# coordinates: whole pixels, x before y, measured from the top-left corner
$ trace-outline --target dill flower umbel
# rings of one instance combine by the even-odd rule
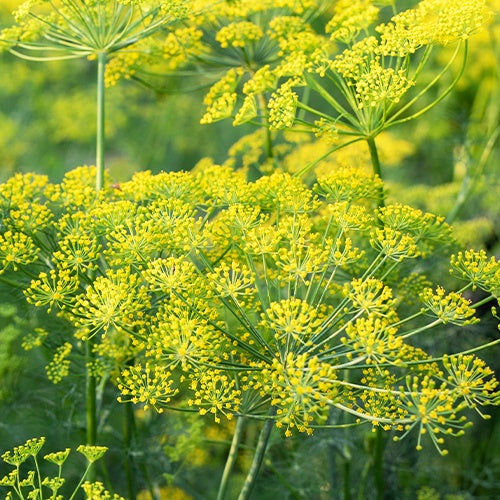
[[[482,288],[487,295],[480,303],[494,299],[494,276],[499,264],[482,253],[461,253],[451,258],[453,272],[469,281],[459,292],[447,292],[426,273],[428,256],[445,254],[449,228],[437,217],[401,204],[379,207],[370,181],[383,190],[381,181],[352,169],[350,182],[347,167],[332,175],[321,177],[311,188],[289,174],[276,173],[249,183],[240,172],[211,164],[188,173],[137,174],[117,191],[108,185],[84,208],[79,194],[87,190],[90,168],[68,173],[60,185],[43,184],[32,201],[51,213],[44,227],[29,232],[6,214],[6,233],[33,238],[32,258],[13,267],[4,265],[6,277],[15,276],[33,305],[57,311],[73,333],[60,346],[47,370],[54,383],[71,374],[71,359],[81,353],[82,343],[92,347],[93,358],[87,368],[95,377],[115,376],[120,400],[162,411],[168,408],[188,410],[211,416],[216,422],[241,416],[264,418],[284,429],[286,437],[300,431],[309,434],[333,412],[346,412],[354,422],[363,421],[406,435],[415,429],[421,435],[430,434],[434,445],[443,452],[442,436],[455,435],[467,427],[466,409],[498,403],[497,384],[491,371],[468,353],[450,353],[441,366],[418,346],[419,334],[450,324],[458,328],[476,322],[474,305],[463,296],[467,289]],[[19,197],[31,180],[17,183],[12,196]],[[417,295],[410,301],[403,283],[410,283]],[[33,336],[25,345],[41,343]],[[459,431],[447,432],[448,426]]]

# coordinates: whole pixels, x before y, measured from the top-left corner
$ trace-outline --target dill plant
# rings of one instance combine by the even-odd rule
[[[326,2],[322,0],[267,2],[240,1],[219,2],[208,9],[204,15],[191,16],[184,26],[172,31],[162,43],[155,39],[151,52],[159,59],[165,57],[169,76],[182,75],[188,70],[199,76],[217,79],[204,98],[205,112],[200,122],[209,123],[232,117],[234,126],[249,123],[262,126],[266,129],[266,155],[272,165],[276,154],[273,136],[280,130],[292,130],[296,133],[308,133],[330,140],[330,147],[326,153],[303,166],[298,175],[304,174],[324,158],[347,145],[362,141],[367,145],[374,173],[380,177],[382,173],[376,139],[383,131],[418,118],[442,101],[455,87],[465,68],[468,50],[468,39],[490,22],[493,13],[484,0],[451,1],[445,0],[423,0],[405,11],[405,3],[395,1],[379,2],[368,0]],[[142,44],[138,44],[137,57],[120,54],[112,60],[108,69],[108,80],[111,85],[122,75],[155,85],[161,66],[151,67],[151,62],[139,57]],[[454,47],[442,67],[428,80],[425,71],[439,46]],[[379,192],[379,206],[384,204],[384,193]]]
[[[112,375],[119,400],[152,409],[194,411],[219,423],[237,418],[236,431],[217,497],[223,499],[247,420],[262,420],[262,429],[240,499],[250,497],[273,427],[280,428],[284,438],[346,424],[343,414],[352,426],[367,424],[392,433],[397,440],[411,435],[420,450],[427,440],[445,455],[445,439],[462,435],[470,423],[466,412],[473,408],[486,417],[481,407],[499,403],[495,374],[475,353],[499,341],[454,353],[425,352],[419,339],[450,324],[460,329],[477,322],[476,307],[496,301],[500,290],[500,263],[482,251],[452,251],[450,230],[441,218],[404,205],[377,206],[378,194],[383,187],[380,179],[353,169],[319,177],[312,189],[290,175],[278,173],[248,183],[243,172],[205,162],[194,173],[138,173],[116,187],[109,180],[98,193],[92,186],[96,168],[82,167],[68,173],[60,184],[50,184],[44,175],[17,175],[0,186],[5,214],[0,253],[3,281],[20,284],[30,304],[54,310],[72,326],[74,334],[57,351],[46,372],[55,382],[67,376],[71,358],[92,338],[93,358],[87,369],[100,381]],[[463,286],[456,290],[447,290],[432,279],[435,272],[425,266],[439,255]],[[484,298],[472,303],[466,294],[477,287],[485,292]],[[31,343],[44,342],[43,337],[31,337]]]
[[[95,190],[101,190],[104,181],[105,161],[105,92],[104,77],[107,60],[112,53],[123,50],[137,41],[151,36],[160,29],[185,16],[185,8],[182,1],[168,0],[163,2],[144,0],[28,0],[20,5],[14,13],[16,24],[0,32],[0,49],[9,51],[13,54],[24,59],[35,61],[47,61],[83,58],[97,61],[96,81],[97,89],[96,112],[96,147]],[[88,367],[86,372],[87,444],[96,444],[96,384],[95,377]],[[72,345],[67,342],[57,350],[57,356],[52,366],[66,366],[64,359],[69,353]],[[93,364],[93,341],[89,339],[85,342],[87,363]],[[53,270],[48,269],[47,279],[54,279]],[[72,280],[68,277],[68,287],[72,287]],[[58,382],[58,376],[54,374],[52,379]]]
[[[97,124],[96,143],[96,189],[102,188],[104,171],[105,137],[105,91],[104,78],[107,61],[111,54],[125,49],[139,40],[152,36],[156,31],[185,16],[185,7],[182,0],[151,1],[147,0],[26,0],[14,11],[15,25],[4,29],[0,34],[0,50],[7,50],[16,56],[33,61],[47,61],[84,58],[97,61],[97,90],[96,113]]]

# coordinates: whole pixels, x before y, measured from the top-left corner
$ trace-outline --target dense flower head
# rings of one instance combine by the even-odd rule
[[[63,345],[57,348],[54,355],[52,360],[46,367],[47,377],[55,384],[59,382],[68,375],[69,370],[70,362],[67,358],[70,354],[72,349],[72,344],[66,341]]]
[[[33,262],[37,259],[38,250],[32,238],[29,236],[21,232],[7,231],[0,235],[0,257],[2,262],[2,266],[0,269],[0,273],[11,267],[15,270],[17,270],[19,265],[26,265]]]
[[[244,47],[249,42],[257,40],[264,34],[258,25],[248,21],[240,21],[242,22],[232,23],[222,28],[217,32],[216,39],[224,49],[230,45],[233,47]]]
[[[7,28],[0,33],[0,47],[9,49],[17,55],[38,60],[59,58],[66,59],[70,58],[95,56],[100,53],[110,53],[118,51],[151,35],[161,27],[187,15],[186,8],[182,0],[153,1],[149,0],[56,0],[48,2],[39,0],[27,0],[18,7],[14,13],[16,23],[13,27]]]
[[[451,256],[451,272],[461,278],[471,283],[474,290],[478,287],[491,293],[498,298],[500,294],[500,262],[492,256],[489,259],[484,250],[476,251],[472,250],[468,250]]]
[[[452,60],[456,59],[467,39],[490,21],[491,13],[484,0],[452,1],[424,0],[405,10],[396,2],[389,2],[393,8],[392,15],[388,6],[370,0],[340,1],[326,7],[322,2],[311,2],[310,9],[298,8],[290,3],[282,10],[273,2],[258,2],[258,6],[240,2],[232,2],[230,7],[223,2],[206,13],[209,23],[201,16],[195,24],[203,31],[204,50],[192,58],[191,67],[205,61],[208,67],[218,61],[221,68],[230,66],[229,72],[238,71],[241,78],[215,100],[208,93],[207,112],[201,123],[209,123],[215,119],[232,117],[234,126],[250,121],[278,130],[306,125],[312,132],[329,129],[362,137],[375,136],[399,120],[401,114],[412,106],[412,117],[420,115],[414,104],[441,79],[419,91],[422,70],[433,47],[459,42]],[[307,87],[323,98],[328,106],[314,109],[302,87]],[[224,85],[228,75],[223,75],[211,89]],[[210,38],[217,39],[222,46],[212,47]],[[331,18],[318,19],[324,9]],[[261,77],[260,70],[266,74],[265,83]],[[451,68],[448,64],[440,77]],[[312,114],[305,117],[304,110]]]
[[[40,438],[34,438],[30,439],[22,445],[16,447],[11,451],[7,451],[1,455],[2,460],[11,465],[18,466],[27,460],[29,457],[36,456],[45,443],[45,436]]]
[[[61,465],[65,462],[71,450],[67,447],[66,449],[62,451],[54,452],[48,454],[44,456],[44,459],[55,464],[60,466]]]
[[[212,86],[209,92],[204,99],[204,103],[207,107],[207,111],[201,119],[201,123],[211,123],[231,116],[237,97],[235,90],[241,78],[243,71],[239,69],[230,69],[223,78],[222,78]]]
[[[292,80],[290,80],[278,88],[269,101],[268,107],[269,109],[269,118],[272,129],[281,129],[290,128],[293,124],[295,117],[298,99],[298,94],[291,89],[299,82]]]
[[[94,361],[86,368],[96,377],[118,374],[117,385],[121,400],[160,410],[176,407],[211,416],[217,422],[239,415],[263,417],[266,411],[287,436],[297,431],[309,433],[324,424],[332,407],[351,414],[353,418],[404,433],[416,429],[446,434],[446,425],[465,427],[465,409],[497,403],[496,386],[486,365],[455,353],[444,361],[442,370],[418,344],[417,334],[443,324],[459,327],[476,322],[474,306],[462,294],[477,285],[493,293],[497,266],[482,253],[461,253],[452,258],[453,271],[469,282],[461,292],[448,291],[423,275],[429,254],[437,259],[436,247],[445,254],[449,228],[439,218],[404,205],[376,206],[376,191],[384,188],[380,179],[345,166],[319,178],[311,187],[283,171],[248,182],[242,172],[205,160],[191,172],[151,174],[143,171],[113,190],[109,179],[97,197],[85,198],[93,168],[81,168],[67,174],[61,184],[43,183],[36,189],[30,177],[0,186],[13,199],[27,198],[30,203],[51,214],[41,228],[14,224],[3,236],[33,238],[32,258],[10,267],[7,255],[3,256],[4,276],[19,279],[31,304],[56,311],[73,329],[74,336],[60,341],[46,371],[54,383],[71,374],[71,359],[80,354],[83,342],[91,342]],[[446,401],[434,412],[426,401],[435,401],[442,383]],[[25,339],[29,348],[46,341],[51,334],[46,332]],[[434,435],[434,445],[441,447],[441,436]],[[400,384],[408,376],[408,386]]]
[[[98,460],[106,453],[108,449],[106,446],[88,445],[79,445],[76,450],[80,453],[91,463],[92,463]]]
[[[455,40],[468,37],[487,23],[492,15],[484,0],[477,1],[471,0],[464,1],[450,0],[423,0],[414,8],[395,15],[389,23],[380,25],[377,29],[381,34],[382,45],[381,52],[387,55],[402,55],[413,52],[421,46],[429,44],[441,44],[445,45]]]
[[[353,2],[349,0],[339,0],[334,7],[334,15],[325,27],[326,32],[329,33],[332,40],[338,40],[347,44],[358,37],[359,33],[366,30],[378,18],[379,10],[371,0],[358,0]]]
[[[100,482],[96,482],[92,483],[86,481],[82,484],[82,488],[88,500],[124,500],[124,498],[119,495],[115,493],[111,493],[105,489],[104,485]]]
[[[444,356],[443,363],[447,373],[446,380],[460,395],[470,407],[475,408],[479,405],[491,403],[486,396],[498,386],[498,382],[492,369],[488,367],[484,361],[473,355],[461,355],[454,356]]]
[[[382,186],[382,182],[378,177],[366,172],[360,168],[348,167],[350,168],[339,168],[334,171],[325,175],[321,175],[318,179],[318,184],[316,189],[321,195],[326,196],[329,201],[352,201],[357,199],[376,198],[378,192]]]
[[[450,322],[456,324],[470,324],[479,320],[473,316],[475,312],[470,306],[470,301],[457,293],[453,292],[447,294],[443,287],[438,286],[435,291],[428,287],[421,294],[421,299],[429,313],[436,315],[438,319],[445,323]]]

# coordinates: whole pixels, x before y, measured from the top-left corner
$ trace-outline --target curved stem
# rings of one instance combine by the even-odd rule
[[[89,480],[90,482],[94,482],[91,478],[92,472],[91,474],[92,468],[93,463],[88,463],[86,469],[79,482],[73,491],[72,495],[70,496],[69,500],[73,500],[79,490],[85,479]]]
[[[264,424],[260,434],[251,467],[248,473],[243,486],[238,497],[238,500],[249,500],[251,492],[256,482],[257,476],[262,464],[266,452],[269,439],[274,423],[273,418],[268,418]],[[270,416],[274,415],[276,410],[273,407],[270,412]]]
[[[221,480],[220,482],[219,489],[217,496],[217,500],[223,500],[225,496],[229,479],[233,468],[237,458],[238,451],[245,422],[245,417],[239,417],[237,419],[236,426],[228,455]]]
[[[104,170],[104,155],[105,133],[105,91],[104,78],[106,62],[106,53],[100,52],[98,56],[97,83],[97,122],[96,145],[96,167],[97,171],[96,176],[96,190],[98,191],[103,188]]]
[[[366,140],[369,148],[371,161],[374,175],[378,176],[382,180],[383,180],[381,171],[381,167],[380,163],[377,149],[374,137],[367,137]],[[380,187],[378,194],[378,208],[384,207],[385,203],[385,197],[383,187]]]
[[[396,120],[396,118],[418,101],[423,95],[439,81],[450,68],[452,64],[458,55],[461,44],[458,45],[456,50],[448,63],[438,75],[427,85],[412,99],[390,118],[386,123],[385,128],[409,121],[417,118],[435,106],[440,102],[453,90],[464,71],[466,64],[468,53],[468,45],[467,40],[464,43],[464,52],[461,66],[457,75],[443,92],[432,102],[420,110],[411,115],[401,119]]]

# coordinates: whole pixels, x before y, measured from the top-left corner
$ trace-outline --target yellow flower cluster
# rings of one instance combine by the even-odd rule
[[[244,47],[250,42],[258,40],[263,36],[263,32],[259,26],[249,21],[242,21],[240,22],[233,22],[221,28],[217,33],[215,38],[220,44],[222,48],[227,48],[228,46],[237,47]]]
[[[193,392],[193,398],[188,401],[188,406],[196,406],[199,410],[200,415],[212,414],[216,423],[221,423],[220,415],[223,414],[230,420],[235,412],[237,413],[241,404],[241,390],[237,388],[237,382],[226,374],[217,370],[204,371],[200,369],[197,374],[196,379],[191,382],[191,389]]]
[[[131,272],[131,268],[125,267],[117,270],[109,270],[107,276],[100,276],[95,279],[91,287],[87,288],[86,293],[77,296],[74,309],[68,312],[76,327],[80,329],[80,337],[87,339],[100,332],[104,335],[112,328],[126,331],[130,331],[142,324],[144,311],[149,307],[149,300],[146,288],[142,286],[138,275]]]
[[[16,54],[29,57],[29,51],[36,52],[35,59],[40,60],[55,58],[95,57],[99,53],[110,54],[150,36],[163,26],[168,24],[174,20],[186,17],[187,11],[183,0],[169,1],[123,0],[57,0],[46,2],[27,0],[18,7],[14,14],[16,25],[0,32],[1,47],[14,50]]]
[[[498,382],[494,376],[493,370],[487,366],[484,361],[472,355],[460,355],[454,356],[445,356],[443,360],[443,364],[448,374],[447,381],[450,385],[454,387],[456,392],[464,399],[468,406],[477,409],[477,405],[486,405],[491,404],[488,395],[498,387]]]
[[[0,235],[0,258],[3,266],[0,269],[0,274],[10,267],[12,267],[16,271],[20,265],[27,265],[37,260],[38,250],[32,238],[29,236],[21,232],[7,231]]]
[[[173,380],[170,377],[171,373],[162,369],[159,365],[153,368],[148,365],[142,366],[139,364],[124,370],[121,375],[122,382],[117,385],[122,395],[119,397],[119,401],[124,402],[130,401],[135,404],[140,403],[145,403],[146,410],[149,405],[155,408],[160,412],[164,411],[161,406],[169,403],[172,397],[177,393],[177,389],[172,389]]]
[[[62,486],[66,483],[66,479],[61,476],[62,468],[68,457],[71,450],[67,447],[65,450],[46,454],[43,458],[47,461],[58,466],[59,472],[57,476],[41,478],[37,456],[46,441],[45,437],[30,439],[23,444],[10,451],[6,451],[1,457],[3,461],[16,468],[0,479],[0,486],[12,488],[19,498],[27,498],[32,499],[43,498],[41,486],[49,488],[52,493],[50,498],[57,500],[62,500],[63,496],[59,493]],[[101,483],[91,483],[87,481],[83,482],[89,469],[87,468],[72,494],[73,498],[81,486],[88,499],[100,500],[104,499],[117,500],[125,500],[117,495],[111,496],[103,487]],[[79,453],[83,454],[90,464],[101,458],[107,450],[107,446],[81,445],[76,449]],[[21,472],[20,465],[25,463],[32,456],[34,461],[34,469],[27,470],[26,477],[21,478]],[[11,490],[5,498],[9,500],[13,498]]]
[[[439,447],[448,425],[466,426],[461,420],[466,408],[498,403],[497,386],[488,368],[478,360],[457,354],[445,359],[443,369],[415,344],[418,334],[446,323],[461,326],[474,322],[474,306],[460,294],[477,286],[494,295],[499,265],[481,252],[462,252],[451,259],[454,272],[469,282],[461,292],[449,292],[424,276],[428,258],[438,248],[444,253],[449,229],[440,218],[403,205],[376,206],[377,191],[384,188],[380,180],[359,169],[345,167],[320,178],[309,187],[294,176],[278,172],[249,183],[241,172],[206,161],[190,172],[152,174],[143,171],[114,189],[109,181],[93,199],[86,197],[94,168],[80,168],[70,173],[56,186],[29,176],[16,178],[0,186],[19,205],[22,197],[49,215],[43,228],[12,224],[5,233],[13,240],[20,234],[33,239],[33,258],[9,267],[7,254],[0,256],[5,278],[20,282],[30,303],[56,311],[75,333],[56,352],[46,371],[55,383],[68,373],[71,356],[81,355],[82,342],[90,342],[94,360],[86,369],[96,376],[116,375],[121,400],[157,409],[180,408],[211,416],[217,422],[240,415],[272,418],[289,435],[295,431],[310,433],[324,423],[332,407],[387,429],[432,433],[434,444]],[[52,341],[46,333],[26,340],[26,346]],[[418,308],[402,306],[410,302],[408,295],[419,302]],[[406,387],[399,387],[405,376],[410,377]],[[6,221],[13,220],[5,206]]]
[[[303,354],[296,355],[290,351],[284,360],[274,359],[270,367],[262,372],[265,381],[262,385],[261,394],[272,394],[271,404],[276,407],[276,424],[278,428],[286,427],[285,433],[287,437],[291,436],[294,428],[301,432],[312,433],[311,424],[316,421],[324,422],[326,405],[331,403],[335,398],[336,390],[335,385],[336,373],[329,363],[322,362],[318,357],[310,356]]]
[[[30,439],[24,444],[16,447],[11,451],[7,451],[3,453],[1,457],[3,461],[11,465],[18,466],[27,460],[29,457],[37,455],[38,453],[45,443],[45,436],[40,438],[34,438]]]
[[[67,358],[70,354],[72,349],[72,343],[66,342],[61,346],[57,348],[54,355],[52,360],[46,367],[47,376],[55,385],[68,375],[69,372],[70,362]]]
[[[55,464],[59,466],[62,466],[68,457],[70,452],[69,448],[64,449],[66,450],[50,453],[44,456],[44,459]]]
[[[306,302],[294,297],[277,302],[271,303],[269,308],[262,315],[261,325],[272,333],[276,341],[286,346],[288,351],[293,343],[300,343],[306,345],[311,345],[308,338],[313,335],[324,319],[315,308],[312,307]]]
[[[500,262],[492,256],[488,258],[484,250],[476,251],[472,250],[468,250],[451,256],[452,273],[467,281],[472,284],[473,290],[478,287],[489,291],[496,297],[500,297]]]
[[[375,199],[382,186],[382,181],[377,177],[359,168],[348,167],[346,168],[338,168],[333,172],[326,175],[321,175],[318,179],[317,191],[331,202],[337,202],[371,198]]]
[[[241,78],[243,71],[240,69],[229,69],[225,76],[212,86],[209,92],[204,99],[204,103],[207,107],[207,110],[200,121],[203,125],[229,117],[233,111],[237,96],[235,90]]]
[[[107,491],[102,483],[98,482],[91,483],[86,481],[82,484],[82,488],[86,496],[86,500],[126,500],[117,494],[112,494]]]
[[[424,311],[428,311],[434,315],[444,323],[451,323],[460,325],[471,324],[480,321],[474,317],[475,311],[470,305],[470,300],[468,300],[458,293],[452,292],[447,294],[443,287],[438,286],[434,292],[431,288],[424,289],[421,294],[421,299],[425,306]]]
[[[352,349],[357,353],[366,354],[366,363],[373,364],[392,362],[397,364],[400,359],[400,354],[403,344],[403,339],[397,336],[397,329],[386,319],[375,314],[370,314],[365,318],[359,318],[354,323],[350,323],[346,329],[347,337],[344,337],[340,340],[346,345],[352,346]]]
[[[325,28],[326,33],[330,33],[330,38],[348,44],[357,38],[362,31],[366,31],[371,24],[377,20],[379,12],[378,8],[374,6],[372,0],[358,0],[354,1],[348,0],[340,0],[335,3],[334,10],[334,15],[327,24]]]
[[[292,80],[289,80],[278,88],[277,90],[270,99],[268,104],[269,112],[269,120],[271,129],[278,130],[292,127],[295,120],[296,109],[298,100],[298,94],[291,89],[300,82]]]
[[[77,277],[71,273],[70,269],[62,269],[59,273],[51,268],[48,273],[44,271],[40,273],[37,279],[33,280],[25,291],[25,295],[28,301],[38,307],[44,306],[48,306],[49,313],[54,305],[61,309],[74,306],[74,297],[79,288],[79,282]]]
[[[491,18],[492,13],[484,0],[421,0],[416,7],[395,15],[389,23],[378,26],[377,30],[381,35],[381,54],[403,56],[414,52],[422,46],[430,44],[440,44],[445,45],[459,39],[465,39],[485,25]]]

